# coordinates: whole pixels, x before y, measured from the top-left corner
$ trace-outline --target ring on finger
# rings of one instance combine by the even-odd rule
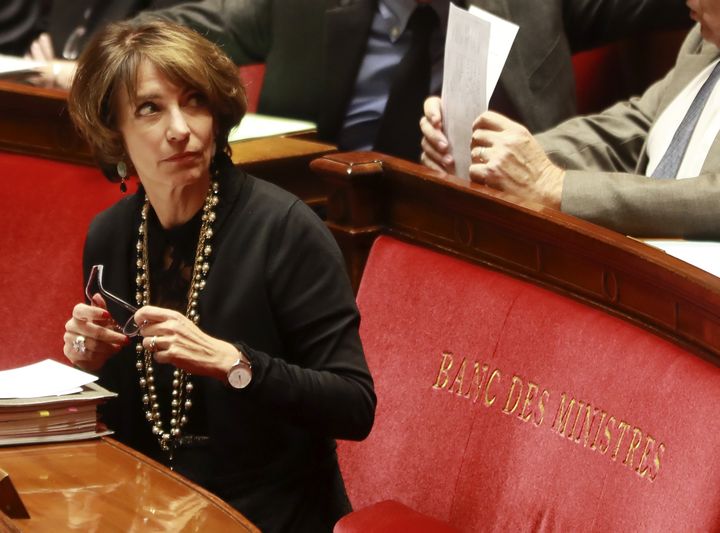
[[[476,148],[476,157],[479,161],[481,163],[485,163],[488,161],[487,156],[487,147],[483,146],[481,146]]]
[[[150,340],[149,346],[148,348],[149,352],[153,353],[156,351],[157,343],[157,336],[153,336]]]
[[[86,352],[85,337],[79,334],[72,342],[72,347],[75,352],[80,354],[84,354]]]

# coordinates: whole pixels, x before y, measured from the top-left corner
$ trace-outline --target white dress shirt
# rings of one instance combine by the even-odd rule
[[[718,61],[715,61],[698,74],[676,97],[661,114],[649,132],[647,149],[648,157],[648,163],[645,174],[650,177],[665,153],[674,135],[700,88],[707,79]],[[720,131],[720,83],[716,83],[702,111],[692,135],[687,149],[676,177],[680,179],[699,176],[705,160],[716,137]]]

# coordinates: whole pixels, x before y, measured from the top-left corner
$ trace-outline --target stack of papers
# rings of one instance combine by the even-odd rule
[[[38,363],[0,372],[0,446],[45,442],[73,441],[107,435],[110,431],[98,424],[97,405],[117,395],[96,384],[97,377],[49,359]]]

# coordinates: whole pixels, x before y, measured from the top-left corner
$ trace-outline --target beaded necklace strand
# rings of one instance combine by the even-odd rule
[[[182,435],[182,428],[188,423],[188,411],[192,408],[191,394],[193,389],[190,373],[177,368],[173,369],[171,415],[168,432],[164,427],[161,416],[155,384],[153,353],[142,346],[142,336],[138,336],[139,341],[136,345],[136,362],[146,419],[151,426],[152,432],[156,437],[161,449],[168,454],[168,461],[172,464],[174,452]],[[186,315],[196,326],[199,321],[198,301],[200,292],[204,289],[210,266],[209,259],[212,249],[210,242],[213,235],[212,225],[216,217],[214,209],[219,201],[218,192],[220,187],[216,181],[212,181],[205,200],[190,286],[188,293]],[[149,209],[149,201],[146,194],[142,209],[136,249],[136,302],[139,307],[150,304],[150,265],[148,257],[148,229],[147,220]]]

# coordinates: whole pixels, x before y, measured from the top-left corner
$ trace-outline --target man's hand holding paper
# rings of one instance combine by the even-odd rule
[[[486,110],[519,27],[473,6],[468,12],[451,4],[445,49],[442,105],[439,99],[431,98],[426,104],[421,126],[425,138],[423,142],[423,162],[429,166],[444,169],[467,179],[471,160],[470,145],[473,120]]]

